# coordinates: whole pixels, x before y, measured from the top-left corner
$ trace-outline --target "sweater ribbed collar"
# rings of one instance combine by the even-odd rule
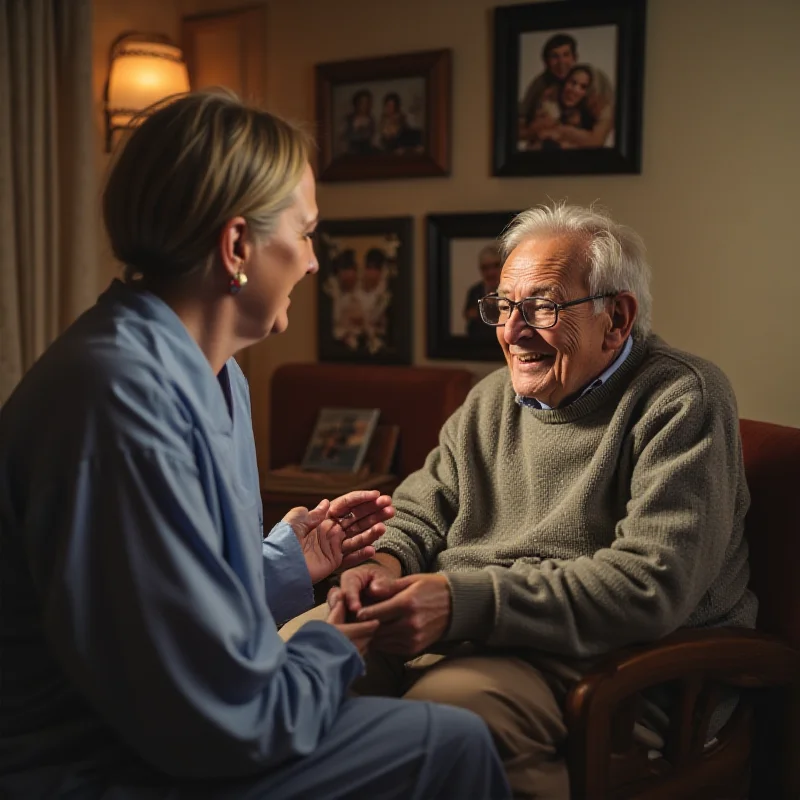
[[[565,407],[546,410],[526,405],[522,406],[525,412],[532,414],[542,423],[555,424],[574,422],[590,414],[604,405],[611,398],[618,397],[630,381],[649,350],[658,339],[652,334],[647,337],[635,337],[630,354],[605,383],[580,397]]]

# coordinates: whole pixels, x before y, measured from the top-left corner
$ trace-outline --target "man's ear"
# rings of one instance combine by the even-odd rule
[[[609,299],[609,305],[608,312],[610,324],[605,336],[604,345],[607,350],[616,350],[620,348],[630,334],[638,312],[638,303],[635,296],[631,292],[623,291]]]
[[[242,217],[235,217],[225,223],[220,233],[218,245],[220,261],[228,274],[232,277],[242,270],[250,255],[252,247],[249,235],[249,230],[246,220]]]

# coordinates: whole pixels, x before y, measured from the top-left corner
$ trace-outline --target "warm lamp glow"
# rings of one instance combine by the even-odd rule
[[[132,33],[125,33],[112,44],[105,102],[107,128],[106,135],[106,150],[110,151],[114,130],[133,127],[135,116],[153,104],[169,96],[186,92],[190,89],[187,69],[180,49],[163,36]]]

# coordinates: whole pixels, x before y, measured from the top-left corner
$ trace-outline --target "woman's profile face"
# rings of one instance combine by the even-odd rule
[[[587,94],[591,81],[591,76],[584,70],[575,70],[567,77],[562,91],[561,100],[562,104],[566,107],[572,108],[580,104]]]
[[[237,297],[245,319],[242,324],[254,323],[260,327],[260,339],[271,333],[282,333],[288,326],[288,310],[290,303],[290,293],[306,274],[318,272],[318,265],[313,246],[312,235],[317,225],[318,211],[316,202],[314,177],[311,168],[307,165],[303,176],[294,193],[294,202],[280,214],[276,230],[267,239],[255,243],[250,257],[244,267],[248,280],[247,285]]]

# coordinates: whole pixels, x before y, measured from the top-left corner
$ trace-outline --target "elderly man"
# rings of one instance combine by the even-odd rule
[[[484,378],[442,429],[440,443],[421,470],[408,477],[393,496],[397,514],[378,543],[375,561],[345,572],[335,592],[358,620],[380,620],[362,691],[446,702],[478,712],[490,725],[516,797],[567,798],[569,789],[562,751],[566,734],[561,707],[568,687],[596,657],[625,645],[655,640],[683,626],[754,626],[757,602],[747,589],[748,565],[742,524],[748,504],[734,395],[724,375],[710,363],[673,348],[650,332],[649,270],[639,235],[591,209],[559,206],[522,212],[502,238],[506,257],[497,292],[481,300],[483,322],[495,328],[509,367]]]
[[[492,342],[495,338],[492,328],[482,323],[480,315],[479,304],[482,297],[495,292],[499,283],[502,260],[497,245],[493,243],[482,247],[478,255],[478,264],[481,280],[470,286],[467,292],[463,313],[466,324],[466,334],[473,340],[484,342]]]

